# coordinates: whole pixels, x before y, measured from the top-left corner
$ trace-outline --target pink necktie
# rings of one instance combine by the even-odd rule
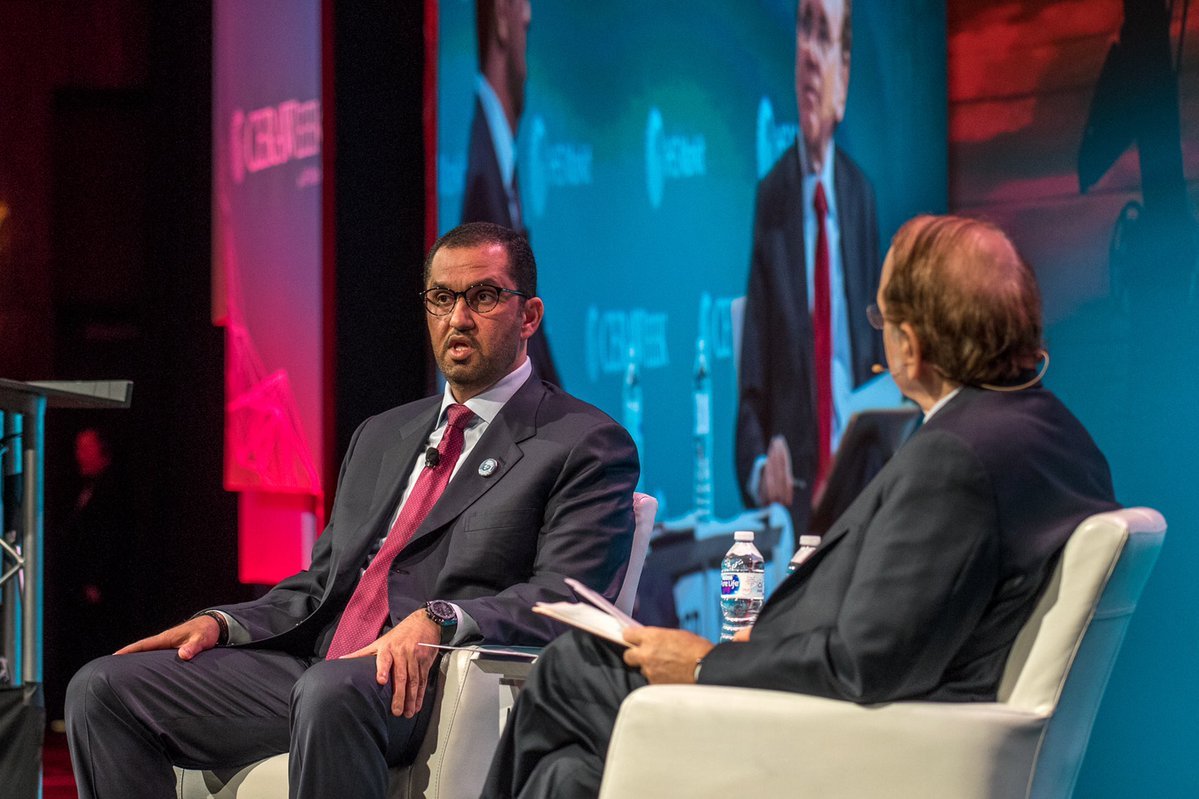
[[[812,315],[818,441],[817,446],[818,458],[817,485],[822,484],[827,473],[831,458],[831,443],[833,408],[831,379],[832,351],[830,291],[830,257],[826,224],[828,205],[822,183],[817,182],[814,200],[814,209],[817,215],[817,234],[814,262],[814,301]]]
[[[464,428],[475,415],[465,405],[453,404],[447,408],[447,427],[438,446],[439,458],[435,467],[422,469],[415,485],[379,551],[366,568],[339,622],[326,657],[331,660],[357,650],[376,640],[389,613],[388,592],[388,575],[392,563],[424,520],[444,490],[464,446]]]

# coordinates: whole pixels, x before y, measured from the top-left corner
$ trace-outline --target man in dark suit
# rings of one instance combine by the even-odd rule
[[[516,134],[524,107],[527,72],[527,35],[531,20],[531,0],[476,0],[476,31],[480,73],[476,77],[476,98],[469,139],[467,168],[461,222],[492,222],[528,234],[522,212],[517,175]],[[528,354],[538,377],[561,385],[544,330],[539,328],[528,341]]]
[[[384,797],[388,767],[411,760],[423,736],[432,702],[426,692],[437,650],[420,644],[484,642],[543,645],[558,629],[530,610],[534,601],[566,599],[563,577],[573,576],[614,598],[628,558],[633,528],[632,495],[638,472],[636,452],[627,433],[607,416],[531,375],[524,345],[542,319],[533,255],[524,236],[496,225],[479,223],[458,227],[438,240],[426,261],[424,301],[434,353],[448,384],[443,395],[404,405],[369,419],[355,432],[342,468],[330,524],[315,545],[310,568],[285,580],[259,600],[210,609],[182,624],[85,666],[69,686],[67,719],[73,760],[81,797],[174,796],[172,764],[202,768],[235,767],[288,750],[292,797]]]
[[[736,464],[744,501],[749,507],[778,502],[790,508],[796,535],[806,531],[814,493],[850,415],[847,406],[850,391],[871,377],[871,366],[882,359],[881,342],[863,313],[876,288],[880,261],[874,193],[865,175],[833,141],[834,131],[844,115],[849,78],[852,31],[850,3],[837,0],[800,0],[797,10],[795,80],[800,136],[759,184],[756,200],[752,252],[741,348]]]
[[[1083,518],[1115,508],[1108,465],[1083,427],[1039,381],[1035,368],[1041,353],[1040,301],[1033,274],[1000,231],[984,223],[957,217],[920,217],[900,228],[884,267],[873,315],[882,331],[889,368],[901,390],[924,410],[926,421],[828,531],[819,549],[779,586],[748,633],[719,646],[686,631],[646,628],[625,631],[628,650],[576,631],[561,637],[543,653],[515,707],[488,778],[487,797],[594,796],[598,791],[604,755],[620,703],[629,692],[648,683],[704,683],[786,690],[865,703],[907,699],[985,701],[994,698],[1012,642],[1029,616],[1063,545]]]

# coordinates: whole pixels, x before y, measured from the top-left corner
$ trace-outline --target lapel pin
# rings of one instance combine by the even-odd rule
[[[485,478],[491,476],[498,467],[498,462],[492,458],[488,458],[481,463],[478,469],[478,474]]]

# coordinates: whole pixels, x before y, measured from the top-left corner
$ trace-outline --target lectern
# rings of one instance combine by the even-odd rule
[[[0,719],[12,729],[0,729],[0,739],[8,742],[0,756],[0,783],[6,785],[5,796],[37,796],[40,766],[42,714],[20,710],[42,706],[37,694],[42,678],[42,669],[44,416],[47,408],[125,408],[130,404],[132,389],[131,381],[62,381],[28,382],[0,379],[0,474],[4,478],[0,498],[0,586],[3,615],[0,619],[1,658],[0,663]]]

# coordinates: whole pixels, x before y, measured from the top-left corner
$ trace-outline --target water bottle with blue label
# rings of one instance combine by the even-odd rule
[[[750,531],[738,531],[734,533],[735,542],[723,558],[721,568],[721,606],[723,618],[720,641],[730,641],[738,631],[752,627],[764,602],[764,560],[754,543],[754,533]]]

